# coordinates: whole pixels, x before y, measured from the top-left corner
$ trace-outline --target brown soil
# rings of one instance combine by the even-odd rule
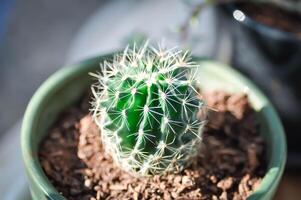
[[[261,23],[266,25],[280,29],[285,31],[290,32],[298,36],[299,37],[301,37],[301,15],[297,13],[293,13],[285,10],[273,5],[269,4],[265,4],[245,3],[241,3],[237,6],[241,8],[242,12],[243,11],[252,18]]]
[[[231,96],[222,92],[213,92],[204,95],[207,100],[209,106],[217,110],[209,112],[209,121],[203,137],[204,143],[197,158],[191,166],[179,174],[171,174],[140,179],[132,177],[115,166],[110,157],[103,152],[98,129],[87,112],[88,108],[87,101],[66,111],[58,120],[40,146],[39,158],[46,174],[57,190],[70,200],[129,199],[217,199],[225,200],[230,199],[241,200],[247,198],[260,183],[265,172],[266,164],[264,157],[265,153],[265,147],[262,139],[258,135],[258,125],[255,118],[254,112],[249,105],[246,95],[237,94]]]

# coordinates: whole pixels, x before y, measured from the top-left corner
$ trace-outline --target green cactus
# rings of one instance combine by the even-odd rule
[[[141,48],[126,48],[123,53],[115,56],[112,62],[105,61],[101,66],[102,70],[101,74],[95,75],[98,79],[98,83],[92,86],[92,90],[95,98],[93,102],[93,108],[94,118],[101,130],[102,141],[105,148],[112,156],[114,160],[122,169],[135,175],[144,176],[164,173],[170,171],[179,171],[188,163],[195,154],[200,144],[202,128],[205,121],[197,118],[198,111],[205,108],[204,102],[200,99],[197,91],[195,87],[193,68],[198,66],[193,62],[191,62],[188,53],[175,49],[166,50],[162,48],[157,49],[150,47],[147,43]]]

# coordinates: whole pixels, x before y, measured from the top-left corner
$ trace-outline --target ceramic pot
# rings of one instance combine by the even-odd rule
[[[31,195],[34,200],[61,200],[65,199],[53,186],[44,173],[38,158],[38,153],[39,143],[47,133],[47,131],[57,119],[60,114],[70,106],[78,101],[87,90],[89,90],[92,78],[88,74],[88,72],[100,70],[99,63],[105,59],[112,58],[112,54],[86,60],[77,64],[65,67],[50,77],[37,91],[32,98],[26,110],[22,127],[22,132],[21,141],[23,158],[30,186]],[[212,61],[199,60],[200,66],[198,70],[199,78],[204,85],[200,86],[202,90],[210,90],[219,89],[231,92],[244,92],[247,88],[250,101],[255,110],[260,121],[260,132],[265,140],[267,145],[267,156],[268,168],[262,182],[257,190],[252,195],[249,199],[257,199],[266,200],[271,199],[276,190],[283,172],[286,160],[286,142],[283,129],[277,113],[269,101],[252,82],[231,68]]]

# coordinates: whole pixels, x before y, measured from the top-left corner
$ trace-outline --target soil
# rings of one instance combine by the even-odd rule
[[[218,199],[225,200],[230,199],[239,200],[246,199],[259,185],[266,171],[265,150],[265,145],[258,133],[259,126],[256,120],[255,114],[248,102],[247,96],[243,94],[235,94],[231,95],[219,91],[203,94],[209,106],[215,110],[210,110],[208,122],[203,138],[203,144],[198,156],[188,168],[178,174],[170,174],[145,178],[135,178],[124,172],[113,163],[109,155],[104,153],[100,139],[100,133],[88,112],[89,103],[87,99],[80,104],[69,109],[62,115],[49,132],[48,136],[42,141],[39,151],[39,158],[46,175],[58,191],[68,199],[73,200],[125,199],[190,199]]]
[[[290,12],[279,7],[269,4],[244,3],[241,3],[237,5],[243,11],[252,18],[257,21],[268,26],[274,27],[287,32],[290,32],[301,38],[301,15],[297,13]]]

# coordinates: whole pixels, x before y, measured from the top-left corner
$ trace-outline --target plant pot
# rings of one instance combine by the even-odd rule
[[[57,118],[59,114],[81,98],[85,92],[90,89],[91,79],[87,72],[99,70],[99,63],[105,59],[111,58],[112,54],[86,60],[78,64],[63,68],[52,76],[40,87],[31,100],[26,110],[23,123],[21,140],[23,157],[30,186],[31,193],[34,200],[42,200],[46,199],[59,200],[65,199],[54,187],[47,178],[42,169],[38,159],[38,149],[40,141],[47,133],[47,131]],[[198,72],[198,79],[207,84],[200,86],[203,90],[221,89],[231,92],[240,92],[244,91],[248,88],[249,99],[257,114],[261,124],[261,128],[260,132],[265,140],[267,145],[267,157],[268,169],[259,188],[252,195],[249,199],[271,199],[278,185],[284,169],[286,158],[286,142],[282,126],[278,116],[273,107],[257,87],[244,77],[234,70],[228,67],[212,61],[204,61],[199,61],[201,65]]]
[[[254,20],[235,4],[230,4],[218,7],[219,13],[219,18],[220,23],[227,24],[222,29],[227,29],[231,38],[232,50],[232,56],[230,61],[231,65],[249,77],[263,90],[266,95],[270,97],[271,101],[279,112],[284,124],[288,140],[288,166],[301,166],[301,162],[297,155],[301,156],[301,150],[300,146],[301,138],[296,130],[301,129],[301,109],[299,105],[299,100],[301,96],[301,81],[300,77],[301,73],[301,38],[289,32],[286,32],[276,28],[268,26]],[[218,33],[224,32],[222,30]]]

